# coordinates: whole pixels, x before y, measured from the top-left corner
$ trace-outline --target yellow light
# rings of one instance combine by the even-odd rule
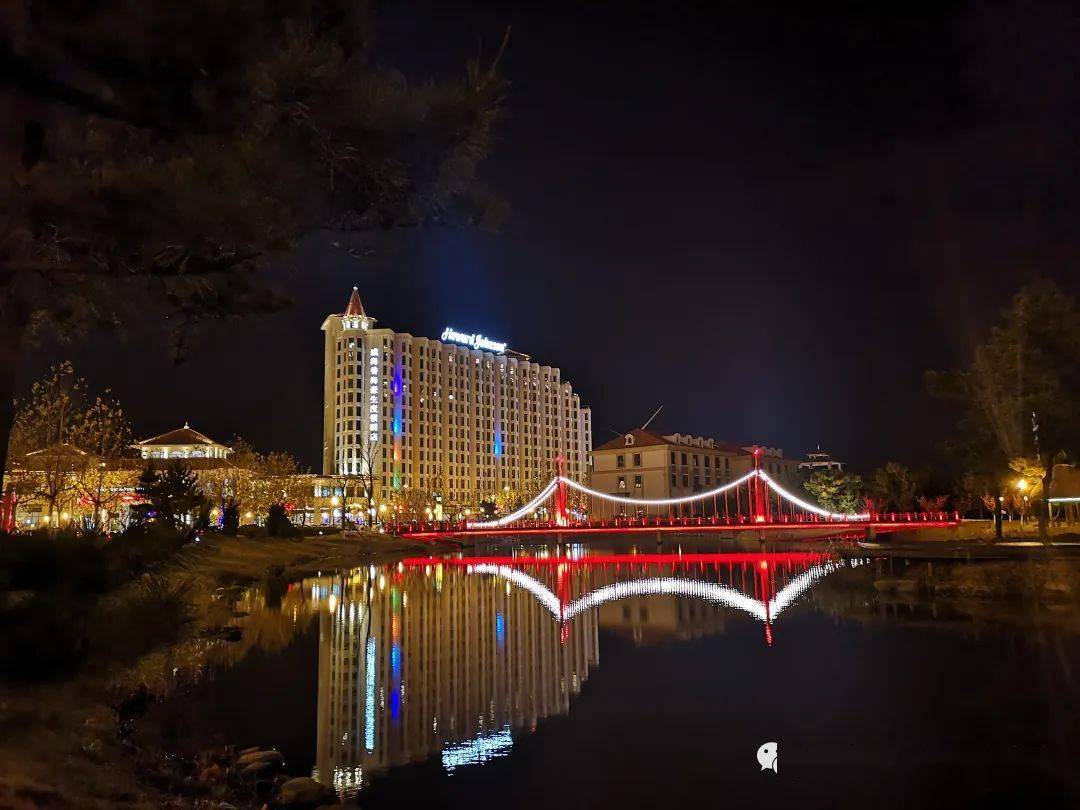
[[[1026,490],[1029,486],[1027,481],[1023,478],[1019,478],[1016,483],[1016,488],[1021,491]]]
[[[245,518],[249,520],[253,518],[253,512],[249,511],[245,514]]]
[[[331,497],[331,505],[334,506],[338,506],[340,502],[340,501],[339,497],[335,495]]]
[[[387,510],[387,505],[384,503],[379,505],[379,511],[384,514]]]
[[[49,523],[51,518],[50,515],[45,515],[41,517],[41,522],[48,524]]]
[[[470,516],[471,514],[471,509],[467,508],[464,511],[465,516]]]
[[[70,514],[66,511],[64,511],[61,515],[62,520],[66,521],[70,518]]]

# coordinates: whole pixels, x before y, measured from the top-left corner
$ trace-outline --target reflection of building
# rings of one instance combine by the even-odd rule
[[[675,595],[654,596],[630,598],[605,604],[600,608],[598,621],[600,629],[627,635],[637,644],[648,645],[673,639],[682,640],[713,635],[722,635],[726,628],[729,608],[710,602],[682,598]]]
[[[388,768],[439,755],[446,771],[509,754],[516,733],[533,731],[544,718],[566,712],[598,659],[598,629],[629,634],[639,644],[725,633],[728,613],[761,622],[766,644],[773,642],[773,623],[821,579],[860,560],[841,561],[820,553],[590,555],[579,549],[562,558],[542,549],[534,556],[405,560],[393,567],[358,569],[346,575],[306,580],[303,587],[320,616],[316,776],[351,796],[376,774]]]
[[[328,589],[320,622],[317,776],[341,789],[359,788],[365,777],[391,766],[424,759],[440,751],[447,769],[499,755],[512,745],[511,730],[531,730],[547,716],[564,713],[598,660],[597,629],[593,611],[577,617],[564,628],[532,595],[497,577],[474,575],[437,565],[395,573],[356,572],[351,577],[316,580]]]
[[[553,476],[556,457],[564,458],[566,474],[584,481],[591,444],[591,414],[558,369],[529,361],[529,357],[479,335],[466,335],[447,328],[440,341],[376,327],[354,289],[345,312],[325,318],[323,472],[327,475],[373,475],[377,498],[399,488],[416,488],[439,493],[449,501],[462,501],[478,494],[492,494],[507,487],[521,491],[537,480]]]
[[[728,445],[712,439],[680,434],[661,435],[641,429],[635,429],[596,448],[593,452],[592,486],[602,492],[625,497],[649,499],[680,497],[715,488],[743,476],[753,468],[751,448]],[[801,481],[797,460],[785,459],[780,448],[763,448],[761,468],[784,486],[795,487]]]

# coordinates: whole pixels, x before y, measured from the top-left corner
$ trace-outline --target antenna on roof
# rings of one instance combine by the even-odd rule
[[[643,430],[647,428],[647,427],[653,420],[659,414],[663,407],[662,403],[647,421],[642,425],[640,429]]]

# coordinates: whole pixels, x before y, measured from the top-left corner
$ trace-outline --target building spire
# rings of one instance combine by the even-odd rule
[[[354,285],[347,308],[344,314],[348,316],[355,316],[366,317],[366,313],[364,309],[358,292],[358,288]]]

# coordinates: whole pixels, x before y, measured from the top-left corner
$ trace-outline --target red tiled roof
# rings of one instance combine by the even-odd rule
[[[662,437],[645,430],[638,428],[634,428],[626,433],[614,438],[600,446],[594,448],[594,452],[600,450],[619,449],[635,447],[665,445],[670,443]],[[634,440],[633,445],[627,445],[625,436],[632,435]]]
[[[355,316],[366,317],[366,313],[364,309],[358,293],[358,288],[354,286],[350,297],[349,302],[344,314],[347,316]]]

